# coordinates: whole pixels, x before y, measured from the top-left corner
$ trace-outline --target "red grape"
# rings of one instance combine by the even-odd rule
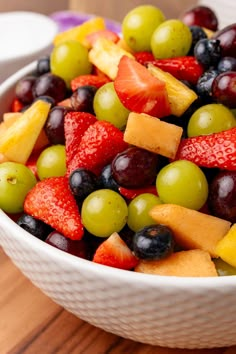
[[[204,6],[196,6],[184,12],[182,16],[181,15],[181,19],[186,25],[190,26],[195,25],[199,26],[215,31],[218,29],[218,20],[215,13],[214,12],[211,8]]]
[[[232,57],[236,57],[236,23],[234,23],[224,28],[215,34],[212,38],[220,40],[220,43],[222,51],[222,57],[228,56]]]
[[[212,97],[217,101],[229,107],[230,108],[236,108],[236,71],[229,71],[220,74],[215,78],[212,84]]]

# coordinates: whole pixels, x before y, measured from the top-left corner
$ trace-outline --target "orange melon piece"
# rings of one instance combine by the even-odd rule
[[[233,266],[234,267],[236,267],[236,223],[232,225],[232,226],[228,232],[219,242],[216,247],[216,251],[217,255],[227,263]]]
[[[157,275],[174,276],[185,277],[214,277],[218,276],[215,266],[208,252],[201,250],[194,250],[182,251],[174,253],[168,257],[164,259],[160,260],[148,261],[142,260],[135,268],[136,272],[152,274]]]
[[[219,241],[226,235],[230,228],[231,224],[230,222],[201,212],[173,204],[160,204],[151,209],[150,214],[156,223],[164,224],[170,227],[174,234],[177,245],[178,244],[185,249],[201,249],[207,251],[213,257],[219,257],[216,251],[216,247]]]
[[[116,79],[118,69],[118,65],[120,61],[121,57],[125,55],[131,58],[134,58],[132,54],[119,46],[110,40],[102,37],[97,39],[92,48],[89,52],[89,58],[90,62],[96,66],[99,70],[105,74],[112,80]]]
[[[172,159],[175,157],[181,138],[183,130],[181,127],[163,121],[155,117],[145,114],[141,113],[137,113],[131,112],[129,115],[126,127],[124,134],[124,140],[128,143]]]

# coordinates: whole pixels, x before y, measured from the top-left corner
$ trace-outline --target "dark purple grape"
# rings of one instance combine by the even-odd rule
[[[17,83],[15,91],[16,95],[16,96],[22,103],[27,105],[32,103],[34,98],[33,91],[33,87],[35,83],[36,79],[36,77],[32,76],[28,76],[23,78]]]
[[[44,129],[47,136],[51,144],[60,144],[64,145],[65,144],[64,123],[64,119],[66,114],[70,111],[71,111],[71,108],[62,106],[54,106],[50,111],[47,118]]]
[[[219,73],[217,70],[213,69],[209,69],[202,74],[199,79],[196,86],[196,91],[202,100],[207,102],[213,98],[211,98],[212,94],[212,84],[214,80],[219,74]]]
[[[69,177],[69,185],[73,195],[74,195],[77,201],[81,201],[85,198],[91,193],[97,189],[98,184],[96,175],[92,172],[88,170],[81,168],[77,168],[79,169],[74,170]]]
[[[213,215],[225,219],[234,223],[236,222],[236,171],[220,171],[215,177],[212,181],[209,186],[209,191],[208,204],[209,208]]]
[[[45,241],[48,244],[63,251],[78,257],[86,259],[88,258],[88,248],[86,242],[83,240],[72,240],[64,236],[58,232],[56,231],[52,231],[48,236]]]
[[[37,62],[36,72],[38,76],[40,76],[46,73],[49,73],[50,71],[50,58],[49,56],[45,56],[45,57],[40,58]]]
[[[219,61],[217,69],[220,73],[230,71],[236,71],[236,58],[232,57],[224,57]]]
[[[34,85],[33,90],[34,97],[45,96],[49,96],[55,99],[56,102],[59,102],[65,99],[67,91],[66,84],[64,80],[58,76],[50,73],[46,73],[37,78]]]
[[[112,173],[113,177],[118,184],[123,187],[130,188],[137,188],[152,184],[156,180],[158,161],[158,155],[143,149],[136,147],[131,147],[117,155],[112,162]]]
[[[52,228],[48,225],[43,222],[43,221],[36,219],[33,217],[27,214],[22,214],[17,221],[17,224],[22,228],[33,235],[34,236],[42,240],[45,240],[52,230]]]
[[[212,84],[212,96],[216,101],[225,105],[230,108],[236,108],[236,71],[230,71],[222,73],[215,78]]]
[[[182,14],[181,19],[187,26],[196,25],[215,31],[218,29],[218,20],[216,15],[214,11],[210,8],[206,6],[195,6],[187,10]]]
[[[173,252],[174,248],[174,237],[171,229],[164,225],[158,224],[154,225],[146,226],[134,234],[133,239],[133,251],[136,256],[141,259],[150,260],[156,260],[164,258],[168,256]]]
[[[70,99],[72,108],[77,111],[85,112],[94,113],[93,106],[93,102],[94,96],[97,90],[98,89],[94,86],[86,85],[87,86],[82,86],[75,90]]]
[[[219,40],[222,50],[222,57],[228,56],[236,58],[236,22],[225,27],[221,30],[215,33],[212,38]]]
[[[117,192],[119,191],[119,186],[112,176],[112,171],[110,163],[109,165],[105,166],[102,171],[100,176],[99,177],[98,181],[100,188],[104,188],[111,189]]]
[[[207,69],[211,67],[215,67],[218,63],[221,57],[221,50],[220,41],[215,39],[211,39],[205,38],[206,39],[202,39],[197,42],[194,48],[194,55],[199,63],[205,67]]]

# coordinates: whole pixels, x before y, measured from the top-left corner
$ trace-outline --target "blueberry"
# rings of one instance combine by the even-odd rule
[[[232,57],[224,57],[219,61],[218,65],[217,69],[218,69],[220,73],[230,71],[236,71],[236,58]]]
[[[105,166],[102,171],[100,176],[99,177],[99,186],[102,188],[106,188],[111,189],[117,192],[119,192],[119,186],[115,180],[114,179],[112,175],[112,169],[110,164],[106,166]]]
[[[156,260],[161,259],[166,257],[172,253],[174,248],[174,240],[172,231],[165,225],[158,224],[156,225],[151,225],[143,228],[134,234],[133,241],[133,251],[136,256],[141,259],[152,260]]]
[[[51,72],[50,71],[50,58],[49,56],[45,56],[41,58],[40,58],[37,62],[36,72],[39,76],[43,74]]]
[[[34,218],[34,217],[27,214],[22,214],[17,221],[17,224],[22,228],[33,235],[34,236],[44,241],[52,230],[52,228],[48,225],[42,221]]]
[[[206,69],[211,67],[215,67],[218,63],[221,57],[221,50],[220,41],[216,39],[212,39],[204,38],[206,39],[202,39],[197,42],[194,48],[194,55],[199,63],[203,65]]]
[[[191,30],[192,38],[192,44],[189,53],[189,55],[193,54],[194,50],[194,48],[196,44],[200,39],[204,39],[208,37],[207,36],[205,32],[202,27],[195,25],[191,25],[193,26],[189,26],[190,32]]]
[[[215,78],[219,75],[219,71],[214,69],[210,69],[206,71],[205,71],[199,79],[196,86],[196,91],[199,96],[204,100],[208,100],[211,99],[212,93],[212,84]]]
[[[78,168],[72,172],[69,178],[69,185],[71,190],[77,201],[81,201],[85,198],[91,193],[97,189],[98,184],[96,175],[90,171],[82,168]]]

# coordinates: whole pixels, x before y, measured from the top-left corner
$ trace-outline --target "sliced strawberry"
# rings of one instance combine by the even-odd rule
[[[20,112],[24,105],[21,102],[18,98],[14,98],[12,102],[10,111],[13,112]]]
[[[98,88],[111,81],[108,77],[104,76],[99,76],[91,74],[87,74],[89,75],[81,75],[75,78],[71,81],[71,87],[72,91],[74,91],[81,86],[90,85],[94,86]]]
[[[155,77],[142,65],[133,59],[123,55],[119,63],[117,76],[114,82],[114,87],[119,98],[125,107],[131,111],[138,113],[144,113],[161,118],[169,115],[171,111],[166,88],[166,84]]]
[[[130,270],[134,268],[138,264],[138,260],[133,254],[126,244],[117,233],[113,233],[110,237],[105,240],[97,249],[95,253],[93,258],[93,262],[113,267],[126,270]]]
[[[78,150],[78,149],[81,139],[85,132],[91,124],[94,124],[97,120],[95,116],[89,113],[85,112],[79,112],[71,111],[66,114],[64,120],[65,141],[66,153],[66,161],[67,167]]]
[[[27,195],[24,204],[24,211],[34,217],[43,221],[64,235],[64,236],[74,240],[80,240],[83,235],[83,228],[77,204],[69,188],[68,179],[64,177],[51,177],[38,182],[30,191]]]
[[[199,78],[203,73],[204,70],[201,64],[200,65],[194,56],[182,56],[184,57],[180,57],[165,59],[156,59],[150,62],[153,64],[153,65],[171,74],[176,78],[180,80],[185,80],[192,84],[196,84]]]
[[[199,166],[211,168],[217,168],[229,170],[236,170],[236,127],[228,130],[213,134],[187,138],[181,141],[176,155],[175,160],[182,159],[190,160],[195,163]]]
[[[150,62],[154,61],[155,59],[154,55],[150,52],[144,51],[140,52],[133,53],[135,58],[140,64],[145,65]]]
[[[128,199],[133,199],[137,196],[144,193],[150,193],[156,195],[157,195],[157,191],[156,186],[148,186],[146,187],[134,189],[128,189],[123,187],[119,187],[119,193],[124,197]]]
[[[120,39],[119,35],[115,32],[112,31],[108,29],[103,29],[105,30],[101,30],[94,32],[91,33],[86,36],[86,41],[90,47],[92,47],[98,38],[104,38],[108,39],[114,43],[117,43]]]
[[[82,138],[79,146],[78,151],[74,156],[69,165],[68,164],[67,175],[69,175],[74,170],[78,168],[84,168],[88,169],[96,174],[100,173],[103,167],[110,163],[115,156],[120,152],[126,149],[128,145],[123,139],[123,133],[111,123],[106,121],[98,121],[88,127]]]

